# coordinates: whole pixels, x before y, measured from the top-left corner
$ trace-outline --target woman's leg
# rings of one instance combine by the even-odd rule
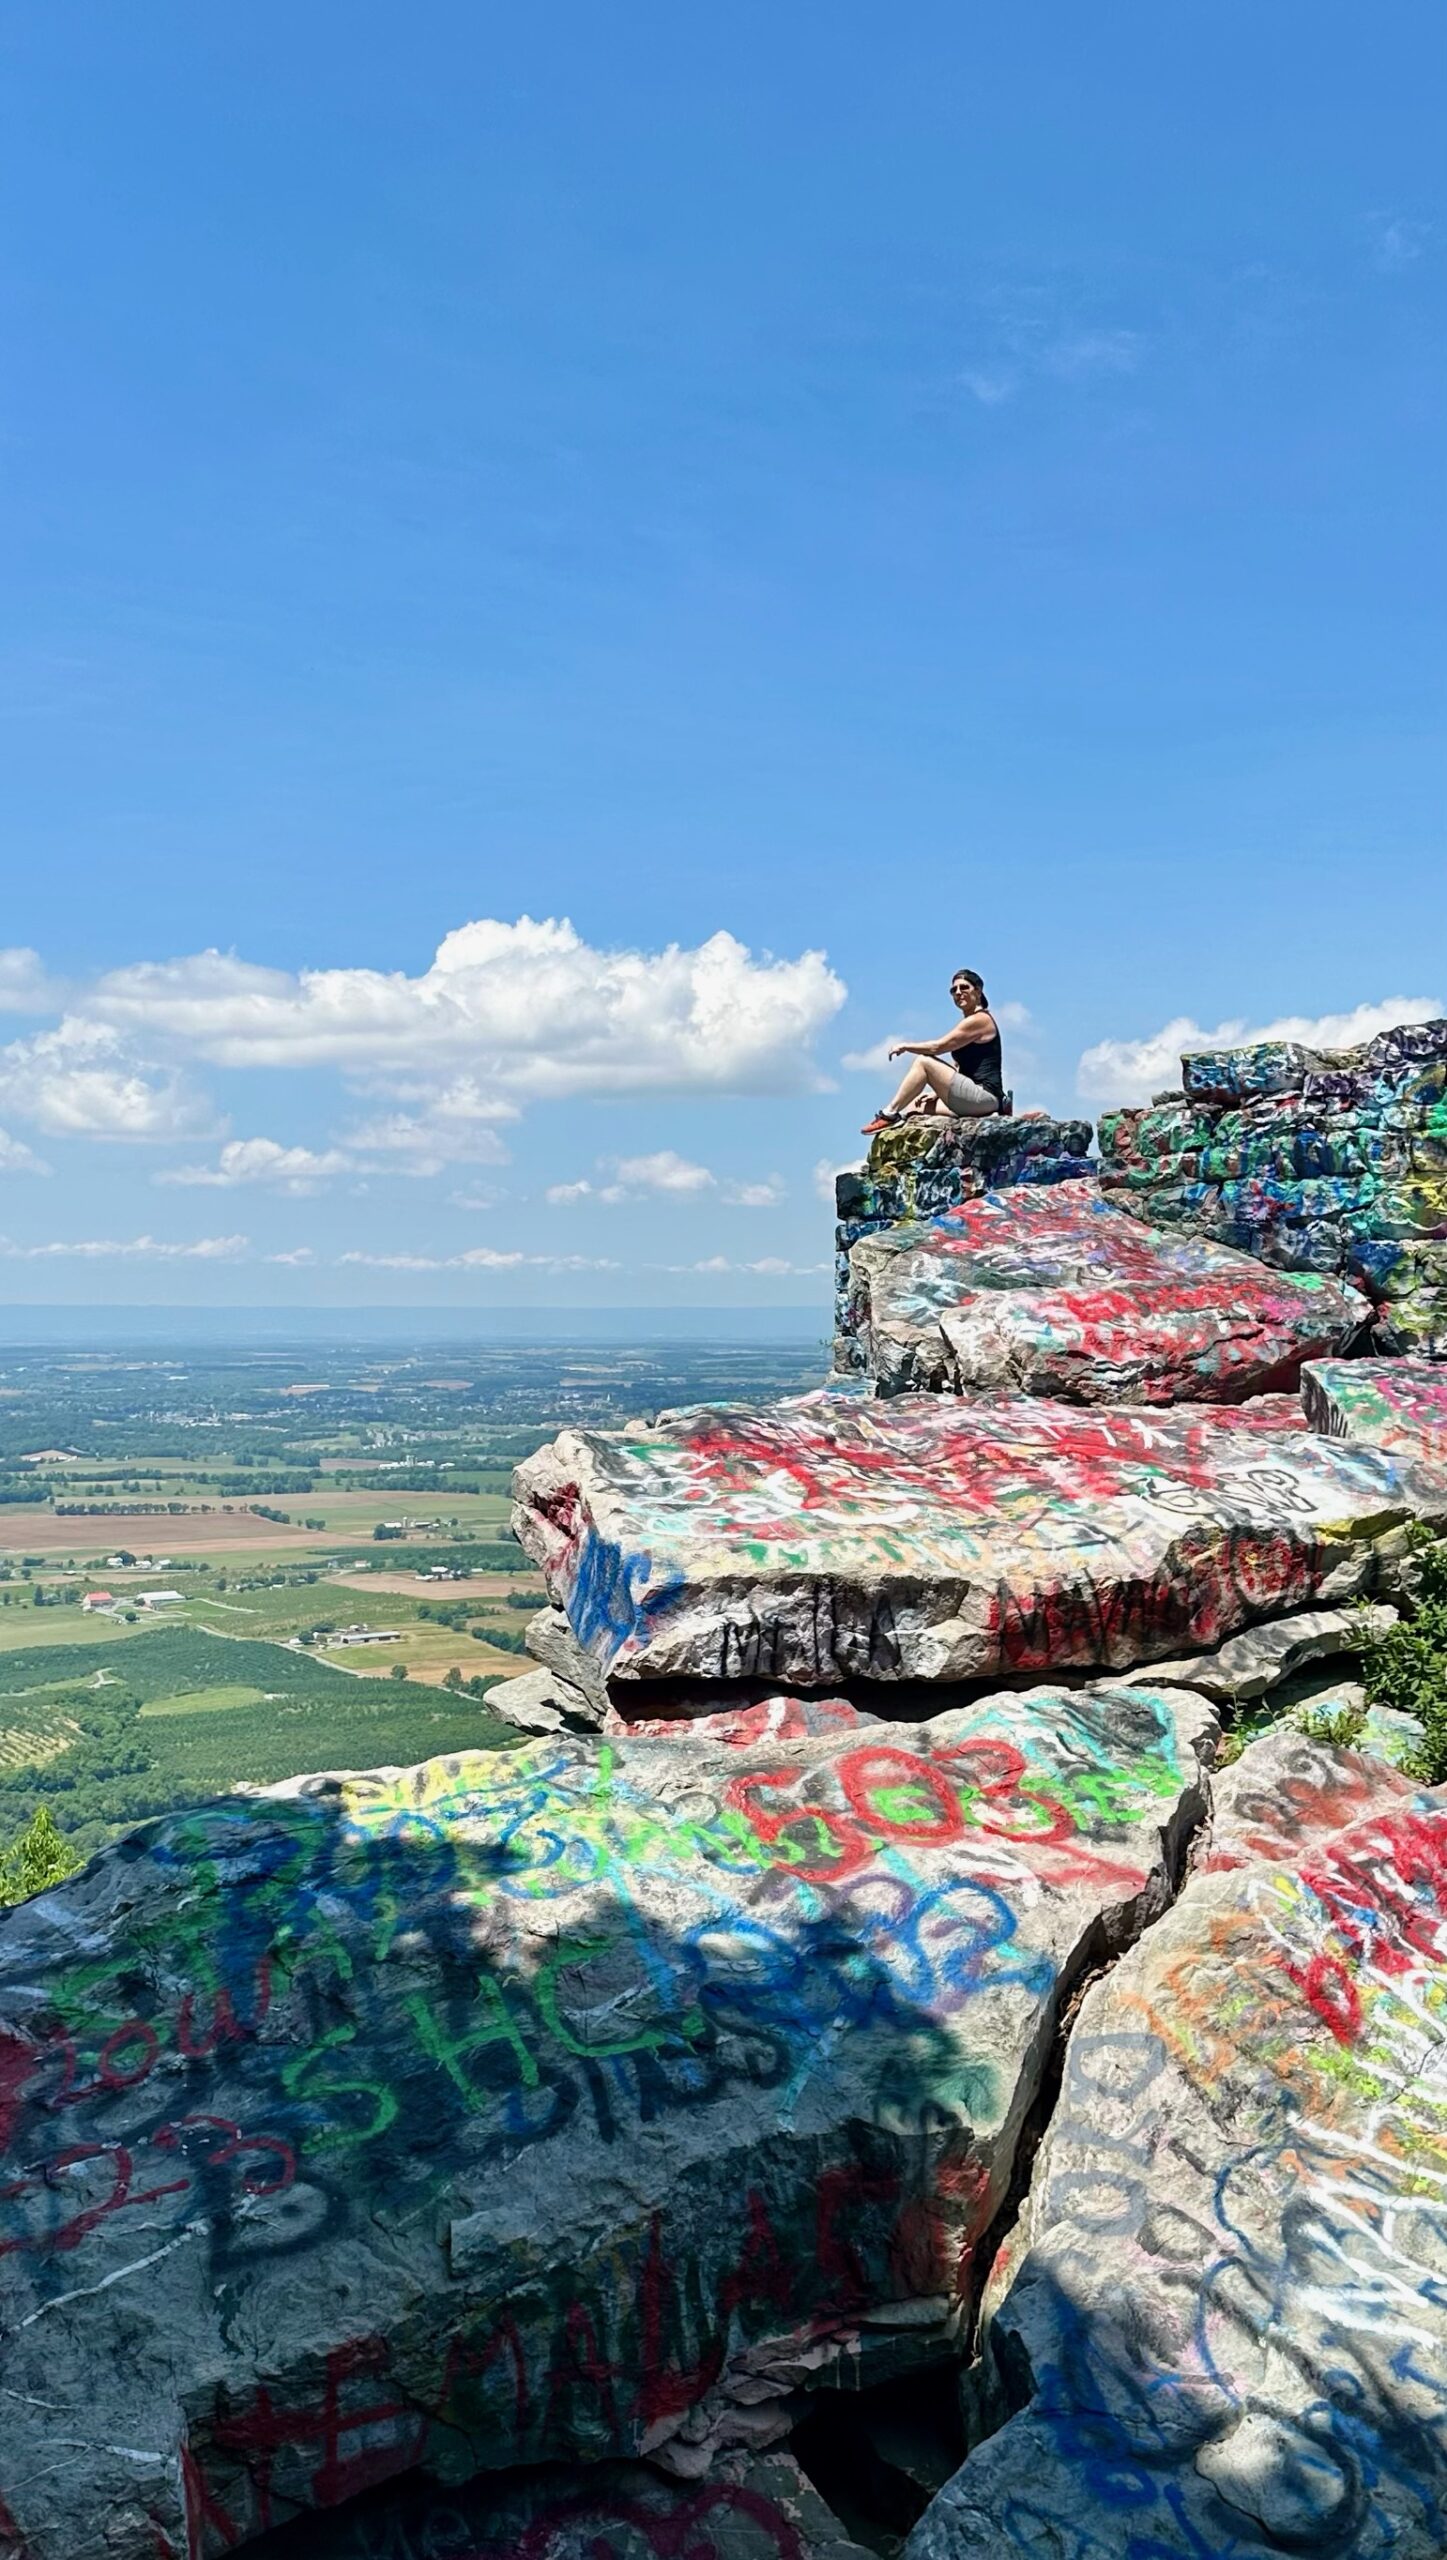
[[[950,1063],[933,1057],[922,1057],[914,1060],[902,1080],[895,1094],[879,1116],[882,1121],[892,1121],[904,1115],[928,1092],[945,1103],[954,1069]]]

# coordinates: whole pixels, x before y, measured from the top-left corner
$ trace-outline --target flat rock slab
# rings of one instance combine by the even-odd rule
[[[1106,1687],[997,1697],[918,1726],[765,1743],[557,1740],[230,1798],[145,1827],[62,1887],[0,1919],[0,2551],[10,2560],[144,2560],[224,2551],[419,2467],[451,2480],[513,2465],[650,2456],[684,2473],[787,2424],[790,2393],[911,2365],[951,2337],[1073,1981],[1162,1907],[1202,1801],[1215,1713],[1185,1693]]]
[[[325,2518],[310,2516],[254,2545],[258,2560],[870,2560],[870,2555],[848,2538],[790,2454],[781,2450],[753,2459],[723,2456],[705,2480],[670,2481],[643,2464],[602,2464],[578,2470],[545,2469],[515,2481],[477,2482],[450,2492],[420,2483]]]
[[[1265,1695],[1290,1678],[1306,1664],[1358,1652],[1364,1638],[1384,1634],[1397,1620],[1398,1612],[1387,1603],[1365,1607],[1300,1611],[1248,1628],[1212,1652],[1152,1665],[1152,1677],[1184,1681],[1216,1700],[1243,1704]]]
[[[991,2281],[983,2382],[988,2414],[1006,2422],[974,2450],[908,2541],[914,2560],[1255,2560],[1292,2551],[1348,2560],[1441,2560],[1447,2480],[1447,1916],[1447,1805],[1376,1763],[1276,1736],[1245,1754],[1221,1788],[1214,1851],[1172,1910],[1083,2001],[1022,2221]]]
[[[1117,1668],[1213,1643],[1266,1616],[1373,1588],[1379,1539],[1412,1517],[1447,1518],[1447,1471],[1307,1433],[1294,1399],[1265,1397],[1241,1408],[1180,1406],[1161,1413],[913,1396],[880,1403],[807,1398],[771,1407],[701,1407],[626,1433],[567,1431],[516,1470],[514,1528],[582,1642],[613,1682],[756,1680],[829,1689],[844,1680],[940,1682],[1073,1666]]]
[[[1447,1363],[1405,1359],[1357,1362],[1327,1361],[1316,1363],[1303,1372],[1301,1397],[1311,1427],[1329,1436],[1365,1444],[1436,1464],[1447,1464]]]
[[[1370,1301],[1351,1285],[1315,1274],[1279,1274],[1224,1246],[1151,1228],[1104,1200],[1093,1183],[1075,1183],[1054,1189],[992,1193],[932,1220],[904,1225],[855,1244],[849,1261],[854,1328],[882,1393],[916,1389],[1037,1394],[1090,1403],[1229,1401],[1297,1385],[1302,1362],[1342,1348],[1371,1320]]]

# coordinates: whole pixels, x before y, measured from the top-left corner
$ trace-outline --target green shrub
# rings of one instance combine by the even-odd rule
[[[20,1903],[63,1881],[83,1863],[60,1833],[49,1810],[42,1805],[7,1850],[0,1851],[0,1908]]]
[[[1363,1679],[1369,1702],[1416,1716],[1424,1727],[1424,1744],[1411,1763],[1411,1775],[1435,1786],[1447,1777],[1447,1543],[1438,1542],[1420,1549],[1413,1572],[1412,1616],[1381,1634],[1365,1637],[1362,1648]]]

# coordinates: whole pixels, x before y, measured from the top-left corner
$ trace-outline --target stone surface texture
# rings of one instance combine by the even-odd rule
[[[1355,1362],[1333,1361],[1314,1364],[1303,1373],[1301,1396],[1310,1426],[1328,1436],[1359,1442],[1433,1463],[1447,1464],[1447,1364],[1405,1359]]]
[[[449,2492],[426,2484],[358,2504],[328,2518],[309,2516],[254,2545],[258,2560],[871,2560],[871,2555],[848,2539],[789,2453],[779,2449],[755,2458],[723,2455],[703,2481],[665,2479],[644,2463],[599,2464],[583,2471],[544,2468],[516,2482],[479,2481]]]
[[[1363,1285],[1380,1304],[1376,1340],[1385,1352],[1447,1355],[1447,1020],[1392,1029],[1354,1050],[1316,1054],[1284,1041],[1198,1054],[1183,1060],[1184,1092],[1147,1109],[1107,1113],[1099,1127],[1100,1183],[1153,1222],[1178,1226],[1250,1252],[1279,1267],[1345,1274]]]
[[[1296,1385],[1302,1361],[1342,1348],[1371,1321],[1370,1303],[1357,1289],[1315,1274],[1279,1274],[1228,1248],[1149,1227],[1104,1200],[1093,1183],[1074,1182],[1051,1189],[992,1192],[929,1221],[905,1223],[857,1243],[850,1255],[850,1309],[854,1335],[881,1394],[926,1390],[1041,1394],[1079,1402],[1231,1401]]]
[[[864,1164],[836,1176],[836,1368],[846,1375],[864,1366],[851,1293],[850,1254],[854,1245],[903,1221],[926,1218],[993,1190],[1059,1185],[1088,1177],[1095,1169],[1089,1156],[1092,1132],[1090,1122],[1006,1117],[967,1122],[943,1114],[909,1120],[875,1137]]]
[[[975,2246],[999,2209],[1065,1998],[1083,1967],[1115,1952],[1163,1905],[1203,1798],[1215,1713],[1194,1695],[1109,1686],[988,1698],[923,1725],[732,1742],[563,1739],[226,1799],[148,1826],[0,1924],[0,2324],[6,2400],[0,2443],[0,2551],[10,2560],[141,2560],[218,2553],[417,2468],[451,2480],[510,2465],[650,2456],[683,2476],[785,2427],[801,2387],[887,2370],[951,2327],[972,2290]],[[702,2525],[679,2555],[712,2550]]]
[[[1269,1615],[1373,1592],[1408,1520],[1447,1518],[1447,1471],[1308,1433],[1295,1399],[1262,1397],[1245,1406],[1077,1411],[1039,1399],[962,1401],[914,1395],[879,1404],[822,1397],[771,1408],[698,1407],[629,1434],[570,1430],[516,1471],[516,1532],[616,1694],[631,1682],[754,1680],[827,1689],[847,1680],[943,1682],[1070,1666],[1116,1668],[1212,1644]]]
[[[912,2534],[907,2560],[1258,2560],[1293,2551],[1335,2560],[1440,2560],[1447,2484],[1447,1804],[1375,1762],[1278,1734],[1253,1747],[1219,1783],[1212,1846],[1174,1908],[1083,2000],[1067,2051],[1062,2093],[1038,2156],[1025,2213],[990,2278],[982,2408],[996,2422]]]
[[[1345,1608],[1296,1611],[1249,1628],[1211,1652],[1153,1664],[1152,1678],[1179,1680],[1224,1703],[1244,1704],[1265,1696],[1310,1663],[1358,1653],[1363,1637],[1382,1634],[1397,1621],[1398,1611],[1388,1603],[1376,1603]]]

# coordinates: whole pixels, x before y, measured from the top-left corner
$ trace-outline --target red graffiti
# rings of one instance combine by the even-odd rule
[[[621,2546],[624,2534],[631,2549],[636,2539],[658,2560],[722,2560],[733,2542],[726,2518],[744,2519],[771,2543],[780,2560],[806,2560],[807,2548],[797,2527],[773,2504],[744,2485],[720,2482],[701,2484],[680,2498],[673,2492],[666,2510],[640,2497],[580,2488],[576,2499],[551,2508],[525,2528],[515,2545],[514,2560],[559,2560],[562,2553],[576,2548],[577,2529],[598,2526],[597,2538],[587,2546],[601,2560]]]
[[[322,2399],[310,2408],[279,2408],[263,2386],[244,2414],[214,2419],[210,2432],[216,2450],[239,2455],[245,2462],[257,2503],[257,2525],[264,2527],[273,2523],[272,2490],[278,2454],[316,2448],[318,2457],[308,2476],[312,2501],[322,2507],[335,2505],[414,2466],[422,2457],[429,2421],[408,2398],[352,2394],[352,2385],[374,2385],[388,2372],[389,2348],[382,2338],[359,2339],[327,2356]],[[223,2519],[238,2540],[244,2535],[229,2517]]]
[[[1304,1968],[1289,1963],[1284,1970],[1339,2043],[1353,2044],[1360,2030],[1362,2014],[1360,1995],[1347,1967],[1338,1957],[1318,1952]]]
[[[127,2206],[152,2204],[167,2195],[184,2192],[190,2180],[174,2181],[133,2193],[134,2168],[131,2154],[123,2145],[78,2144],[57,2154],[39,2170],[0,2186],[0,2205],[55,2191],[58,2181],[87,2160],[110,2161],[112,2182],[109,2193],[96,2203],[82,2208],[53,2229],[0,2240],[0,2257],[28,2248],[41,2252],[65,2252],[75,2248],[105,2217]]]

